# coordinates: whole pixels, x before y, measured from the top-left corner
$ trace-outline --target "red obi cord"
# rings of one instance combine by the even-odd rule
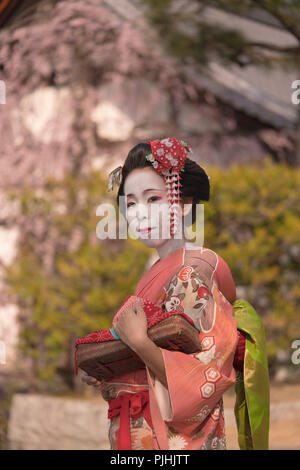
[[[130,422],[129,418],[130,416],[134,419],[138,419],[142,414],[152,429],[152,421],[150,412],[149,393],[148,391],[142,391],[133,394],[131,393],[124,393],[118,398],[109,401],[108,419],[110,419],[116,416],[120,415],[120,426],[118,434],[118,450],[131,450],[130,426]]]

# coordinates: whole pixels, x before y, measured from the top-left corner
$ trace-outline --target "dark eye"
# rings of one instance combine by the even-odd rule
[[[161,198],[157,196],[153,196],[149,198],[148,201],[152,200],[153,201],[160,200]]]
[[[127,208],[131,206],[129,205],[135,204],[133,202],[129,202],[127,205]]]

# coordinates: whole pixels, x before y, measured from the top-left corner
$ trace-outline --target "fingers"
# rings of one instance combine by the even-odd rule
[[[97,387],[100,386],[101,382],[100,382],[95,378],[91,376],[90,376],[85,372],[83,372],[81,379],[82,381],[88,385],[92,385]]]
[[[132,314],[136,315],[136,306],[132,305],[134,306],[129,307],[125,307],[122,312],[122,314],[119,318],[120,323],[124,322],[126,319],[126,315],[127,317]]]
[[[142,300],[141,298],[137,298],[135,306],[137,314],[138,313],[144,313],[144,310]]]

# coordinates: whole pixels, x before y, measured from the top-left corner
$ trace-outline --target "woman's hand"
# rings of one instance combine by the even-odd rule
[[[84,371],[81,377],[81,381],[88,385],[93,385],[95,387],[99,387],[101,383],[100,381],[99,381],[95,378],[91,376],[90,376],[85,372]]]
[[[116,333],[124,343],[128,345],[133,351],[138,347],[147,339],[149,339],[147,333],[147,321],[145,313],[143,309],[142,303],[140,299],[137,299],[135,305],[131,307],[125,307],[120,316],[117,322],[112,325]]]
[[[152,371],[166,387],[167,385],[167,380],[162,352],[148,336],[147,331],[147,319],[140,299],[137,299],[136,304],[132,307],[125,307],[116,323],[113,323],[113,327],[122,341],[129,346]]]

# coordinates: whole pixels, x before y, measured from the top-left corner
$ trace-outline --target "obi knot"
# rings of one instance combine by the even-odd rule
[[[114,399],[109,402],[108,416],[109,420],[116,416],[120,415],[120,426],[118,436],[118,450],[131,450],[130,425],[129,416],[136,420],[143,415],[152,429],[152,423],[150,411],[149,396],[148,390],[135,393],[125,393]]]

